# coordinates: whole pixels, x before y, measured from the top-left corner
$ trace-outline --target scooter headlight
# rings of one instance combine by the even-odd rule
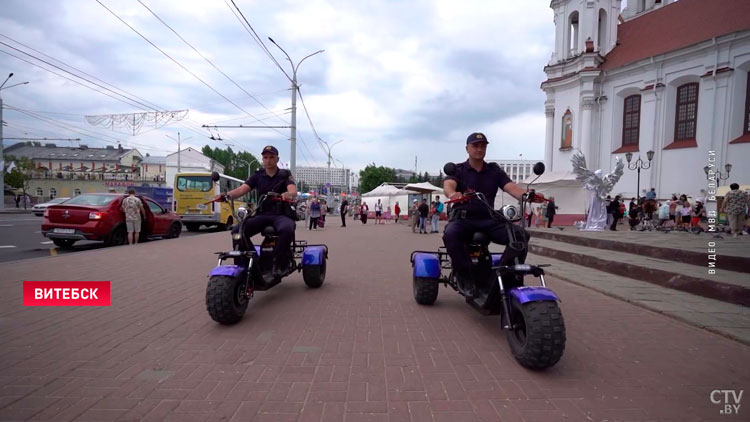
[[[248,212],[246,208],[244,207],[239,207],[237,211],[237,217],[239,221],[241,221],[247,216]]]
[[[514,222],[519,221],[522,217],[520,212],[518,208],[514,205],[506,205],[501,208],[501,212],[504,217],[509,220]]]

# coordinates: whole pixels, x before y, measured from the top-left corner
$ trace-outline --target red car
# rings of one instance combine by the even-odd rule
[[[71,247],[77,240],[86,240],[103,241],[109,246],[123,245],[127,243],[127,234],[125,220],[125,215],[121,208],[122,200],[128,195],[116,194],[104,194],[92,193],[77,196],[59,205],[50,206],[45,210],[41,233],[60,247]],[[180,218],[177,214],[163,208],[148,197],[137,196],[143,203],[146,215],[142,223],[140,238],[156,237],[177,238],[181,234],[182,224]]]

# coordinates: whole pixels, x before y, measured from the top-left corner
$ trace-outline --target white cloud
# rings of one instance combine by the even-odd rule
[[[464,158],[463,141],[468,133],[478,130],[499,141],[490,147],[490,158],[542,158],[544,129],[543,95],[538,86],[545,76],[542,70],[552,50],[554,27],[547,1],[450,1],[446,0],[333,2],[323,0],[270,2],[234,0],[287,72],[290,68],[282,53],[265,38],[270,35],[296,60],[322,48],[327,51],[304,61],[297,76],[309,110],[323,140],[346,139],[333,154],[355,170],[371,162],[401,168],[413,168],[415,155],[419,157],[419,170],[435,172],[446,162]],[[265,143],[277,144],[285,160],[289,155],[288,129],[218,129],[225,143],[211,141],[199,125],[235,119],[224,124],[254,124],[252,119],[169,60],[94,1],[49,1],[43,7],[19,0],[4,2],[0,15],[0,33],[33,47],[159,106],[170,109],[190,109],[190,121],[131,137],[84,125],[82,115],[135,112],[138,106],[124,104],[0,53],[0,75],[15,71],[17,80],[29,80],[31,84],[2,92],[5,102],[27,109],[73,114],[48,116],[142,147],[138,149],[161,155],[177,148],[169,137],[180,131],[186,144],[199,148],[206,144],[222,147],[228,143],[255,154]],[[248,35],[224,2],[142,0],[158,15],[243,88],[260,99],[265,108],[246,95],[178,39],[136,1],[101,0],[105,4],[171,56],[239,106],[271,125],[287,125],[291,116],[272,117],[267,109],[282,111],[290,107],[289,81]],[[298,102],[299,165],[322,164],[325,158]],[[33,133],[51,137],[81,136],[7,110],[8,134]],[[84,139],[90,145],[98,140]]]

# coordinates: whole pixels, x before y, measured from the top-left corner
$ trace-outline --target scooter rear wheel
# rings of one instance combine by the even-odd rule
[[[225,325],[229,325],[237,323],[244,315],[248,307],[249,301],[243,288],[243,285],[238,278],[225,276],[212,276],[209,280],[206,291],[206,306],[209,314],[213,320]]]
[[[566,339],[564,321],[557,302],[551,301],[535,301],[521,304],[514,297],[511,302],[511,308],[513,327],[507,334],[508,343],[514,356],[519,363],[525,367],[536,370],[541,370],[553,366],[561,359],[565,346]]]

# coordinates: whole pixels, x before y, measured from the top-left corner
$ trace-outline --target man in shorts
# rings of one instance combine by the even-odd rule
[[[142,216],[145,216],[145,211],[141,199],[135,196],[135,190],[133,189],[128,190],[129,196],[122,201],[121,207],[125,214],[126,218],[126,226],[128,234],[128,243],[131,245],[137,244],[139,239],[139,234],[141,230]]]

